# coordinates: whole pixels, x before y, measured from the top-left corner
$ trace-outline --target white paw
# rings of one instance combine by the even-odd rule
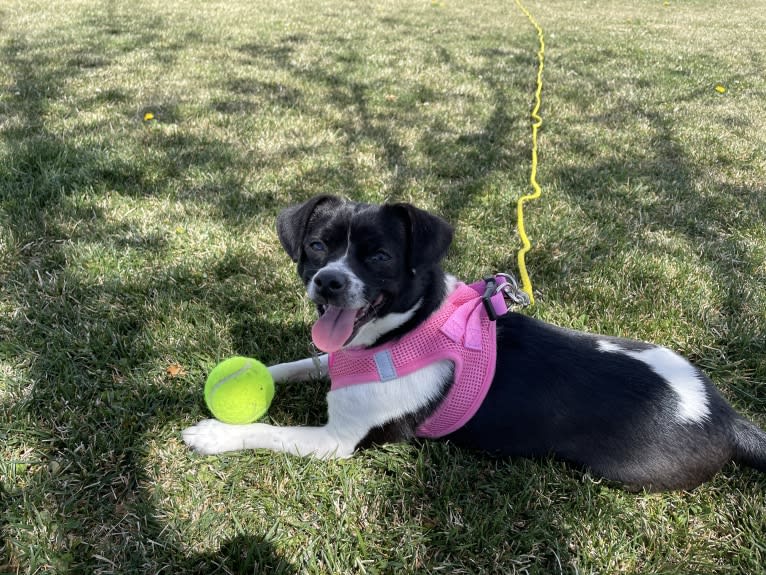
[[[241,431],[242,426],[226,424],[214,419],[207,419],[199,422],[195,425],[182,431],[182,436],[186,445],[198,453],[208,455],[244,449],[245,447]]]

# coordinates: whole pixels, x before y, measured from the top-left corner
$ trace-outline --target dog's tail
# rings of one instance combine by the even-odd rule
[[[754,424],[742,418],[736,418],[733,423],[733,428],[735,439],[735,461],[766,473],[766,433]]]

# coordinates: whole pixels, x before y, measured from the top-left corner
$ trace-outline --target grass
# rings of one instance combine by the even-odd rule
[[[6,0],[0,14],[0,573],[757,573],[766,565],[766,478],[731,464],[711,482],[689,493],[629,495],[555,461],[493,460],[440,443],[388,446],[343,462],[324,463],[259,452],[204,458],[186,452],[179,431],[206,415],[201,392],[205,374],[219,359],[238,353],[280,363],[306,356],[312,311],[274,233],[273,220],[281,207],[326,191],[368,201],[408,200],[446,215],[458,228],[447,269],[467,279],[515,267],[514,201],[527,190],[530,110],[536,61],[535,32],[510,1],[358,3],[344,0],[244,2]],[[751,0],[725,6],[712,0],[601,3],[529,2],[548,37],[539,172],[544,197],[527,208],[527,228],[535,246],[526,259],[538,294],[533,315],[567,326],[657,341],[684,353],[705,368],[737,408],[766,426],[766,125],[762,2]],[[279,425],[321,422],[327,382],[281,386],[268,418]],[[174,377],[166,369],[176,363],[184,370]]]

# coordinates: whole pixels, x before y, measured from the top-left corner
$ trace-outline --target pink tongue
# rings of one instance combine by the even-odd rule
[[[345,309],[332,306],[328,306],[323,315],[317,320],[312,329],[312,338],[315,345],[321,350],[325,352],[334,352],[338,350],[348,341],[353,331],[356,317],[358,310],[354,309]]]

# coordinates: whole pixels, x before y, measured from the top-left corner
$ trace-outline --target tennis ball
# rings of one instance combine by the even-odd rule
[[[225,423],[238,424],[250,423],[262,417],[268,409],[274,396],[274,382],[266,366],[257,360],[244,357],[232,357],[221,362],[211,371],[206,381],[204,395],[207,406],[215,418]]]

